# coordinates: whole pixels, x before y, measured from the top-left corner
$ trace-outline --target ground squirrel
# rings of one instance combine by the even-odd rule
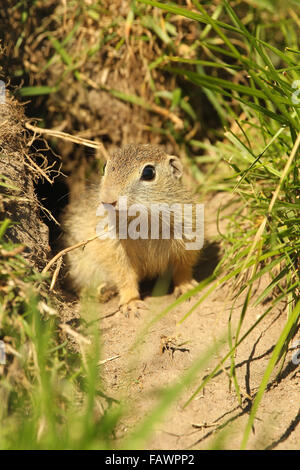
[[[75,288],[79,290],[86,287],[99,287],[106,283],[113,284],[120,297],[120,311],[127,316],[131,313],[137,316],[146,305],[140,300],[139,281],[146,278],[153,278],[164,273],[171,267],[176,295],[180,295],[196,285],[191,274],[200,250],[186,250],[184,240],[172,237],[168,239],[120,239],[117,234],[116,239],[96,239],[82,248],[68,252],[67,259],[70,277]],[[138,203],[149,209],[151,204],[187,204],[193,202],[192,194],[181,184],[182,166],[178,157],[167,155],[159,146],[130,144],[118,150],[111,155],[106,163],[100,185],[78,196],[78,200],[71,203],[65,211],[62,220],[65,246],[69,246],[95,236],[99,218],[96,214],[97,208],[108,204],[118,209],[119,196],[127,196],[128,206]]]

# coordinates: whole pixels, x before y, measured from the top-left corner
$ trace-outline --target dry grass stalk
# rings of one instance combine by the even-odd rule
[[[57,260],[64,256],[67,253],[73,250],[81,247],[84,246],[99,237],[96,234],[95,236],[84,241],[80,242],[76,244],[66,248],[62,250],[58,253],[49,261],[45,267],[42,272],[42,274],[45,274]]]
[[[41,128],[32,125],[27,122],[25,125],[27,129],[31,130],[35,133],[44,134],[55,137],[65,140],[92,148],[100,150],[107,161],[108,155],[103,143],[99,143],[86,139],[80,138],[82,137],[73,136],[70,134],[63,132],[49,129]]]

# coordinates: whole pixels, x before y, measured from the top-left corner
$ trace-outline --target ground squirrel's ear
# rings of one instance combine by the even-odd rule
[[[173,174],[175,178],[179,179],[182,177],[183,169],[182,164],[180,160],[177,156],[172,156],[169,156],[169,163],[171,167],[172,174]]]

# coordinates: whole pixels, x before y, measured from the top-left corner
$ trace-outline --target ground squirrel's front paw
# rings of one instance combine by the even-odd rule
[[[132,300],[127,303],[122,305],[119,307],[119,311],[127,317],[128,317],[133,314],[134,316],[138,318],[141,316],[141,312],[147,310],[148,308],[146,304],[146,303],[141,300]]]
[[[114,284],[107,283],[103,283],[98,286],[97,291],[98,299],[100,303],[105,303],[109,301],[112,298],[117,295],[118,292],[116,286],[112,285]]]
[[[174,292],[174,293],[176,297],[177,298],[184,294],[198,285],[198,283],[197,281],[193,279],[193,280],[183,283],[175,287]]]

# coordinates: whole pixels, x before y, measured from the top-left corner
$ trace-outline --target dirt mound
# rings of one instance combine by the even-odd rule
[[[0,219],[3,220],[7,218],[11,220],[11,225],[4,236],[15,243],[20,243],[25,246],[24,254],[40,269],[44,266],[49,255],[48,228],[42,221],[40,216],[41,206],[34,191],[34,183],[46,172],[35,163],[36,156],[29,152],[29,146],[32,142],[25,128],[25,119],[23,107],[13,99],[7,96],[6,101],[0,104]]]

